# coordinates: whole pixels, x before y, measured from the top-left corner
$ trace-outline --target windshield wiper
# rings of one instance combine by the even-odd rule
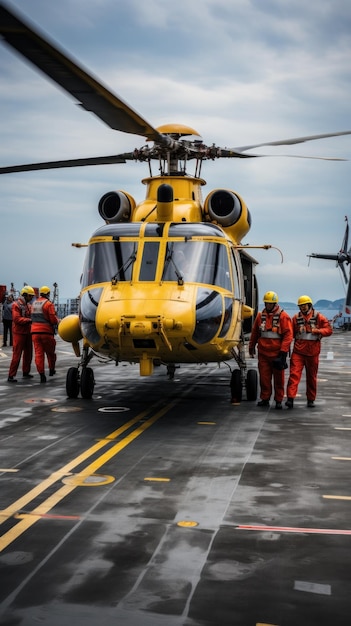
[[[173,246],[172,247],[166,257],[166,262],[169,263],[171,262],[174,268],[174,271],[177,277],[177,282],[180,286],[184,285],[184,277],[183,275],[177,266],[173,258],[173,251],[174,253]]]
[[[133,252],[128,258],[123,265],[118,268],[116,273],[111,279],[111,281],[112,285],[116,285],[118,281],[118,276],[122,273],[120,272],[125,272],[136,260],[136,251],[134,250]]]

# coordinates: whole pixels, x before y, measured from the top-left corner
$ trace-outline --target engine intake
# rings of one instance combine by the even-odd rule
[[[231,226],[237,222],[240,218],[242,210],[242,206],[241,199],[232,191],[223,189],[219,189],[210,193],[205,200],[205,211],[209,216],[211,221],[214,221],[225,227]]]
[[[103,195],[100,200],[98,206],[98,210],[100,215],[105,221],[107,223],[128,222],[130,218],[132,210],[134,209],[136,204],[134,198],[125,192],[123,191],[111,191]]]

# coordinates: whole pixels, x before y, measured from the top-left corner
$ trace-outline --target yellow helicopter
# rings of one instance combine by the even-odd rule
[[[146,138],[148,144],[129,153],[93,158],[27,164],[0,168],[1,174],[34,170],[140,161],[148,164],[149,176],[142,181],[146,186],[146,198],[139,203],[125,190],[107,192],[100,200],[98,210],[105,223],[93,233],[88,244],[81,282],[79,315],[68,315],[59,323],[59,336],[72,345],[79,362],[67,371],[66,390],[69,398],[91,398],[94,390],[94,373],[89,364],[95,354],[117,363],[123,362],[138,363],[141,377],[151,375],[155,366],[166,365],[169,378],[173,378],[177,364],[227,363],[233,359],[238,367],[231,370],[231,401],[240,402],[245,387],[247,401],[257,398],[257,371],[247,368],[245,356],[245,335],[250,332],[252,319],[257,307],[258,293],[255,271],[256,262],[242,242],[251,225],[250,213],[243,199],[237,192],[227,189],[215,189],[202,198],[202,188],[206,183],[200,174],[203,161],[221,158],[252,158],[261,156],[246,151],[263,146],[292,145],[315,139],[351,134],[351,130],[244,146],[230,149],[205,145],[196,130],[180,124],[169,124],[155,128],[128,105],[102,85],[2,2],[0,2],[0,33],[6,42],[73,96],[83,108],[95,114],[112,129]],[[151,161],[157,161],[158,175],[152,175]],[[194,166],[192,175],[187,171],[191,160]]]

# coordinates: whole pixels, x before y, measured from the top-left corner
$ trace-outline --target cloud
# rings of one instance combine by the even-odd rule
[[[183,0],[151,0],[147,4],[141,0],[62,0],[59,5],[42,0],[14,0],[8,4],[26,15],[75,59],[155,126],[168,122],[180,122],[194,127],[208,144],[231,147],[298,136],[350,129],[349,107],[351,86],[351,6],[348,0],[320,0],[317,8],[300,0],[288,4],[277,0],[202,0],[201,5]],[[307,290],[317,299],[343,297],[344,289],[336,268],[322,261],[307,265],[307,254],[313,251],[335,252],[340,248],[351,190],[350,163],[273,157],[249,160],[225,160],[205,163],[202,174],[207,181],[204,194],[221,186],[239,191],[251,210],[253,223],[245,243],[269,243],[281,249],[285,260],[281,266],[278,252],[257,252],[261,291],[274,288],[290,300],[289,294]],[[139,181],[149,173],[140,163],[1,177],[1,282],[59,282],[61,297],[74,297],[78,289],[83,252],[71,249],[72,240],[86,240],[101,223],[97,213],[98,199],[109,189],[125,189],[140,201],[146,189]],[[93,115],[79,108],[74,100],[1,43],[0,56],[1,97],[0,102],[0,161],[3,165],[44,160],[120,153],[145,144],[143,138],[113,131]],[[261,148],[254,152],[265,154],[295,154],[350,158],[351,136],[280,148]],[[13,258],[14,246],[21,251],[20,259]],[[40,278],[44,266],[47,275]]]

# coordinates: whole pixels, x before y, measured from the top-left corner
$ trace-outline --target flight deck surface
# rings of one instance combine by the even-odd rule
[[[24,380],[19,370],[17,385],[6,382],[12,348],[0,349],[0,432],[1,442],[0,625],[16,626],[48,625],[123,626],[350,626],[351,603],[349,565],[351,558],[351,333],[337,331],[322,344],[316,408],[307,409],[304,378],[293,410],[256,407],[256,401],[231,405],[228,366],[181,366],[172,381],[167,378],[165,367],[156,368],[153,377],[139,378],[137,366],[107,365],[92,359],[96,382],[92,400],[66,398],[65,373],[77,361],[68,345],[57,339],[57,374],[41,385],[33,362],[31,380]],[[256,359],[247,364],[256,368]]]

